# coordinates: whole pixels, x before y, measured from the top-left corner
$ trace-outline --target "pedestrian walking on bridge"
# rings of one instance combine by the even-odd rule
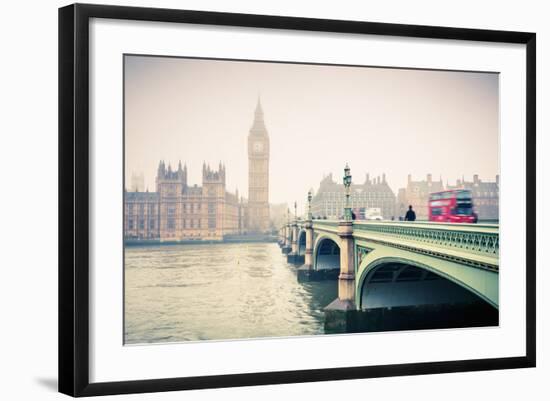
[[[416,219],[416,214],[413,209],[411,204],[410,206],[409,204],[409,209],[406,213],[405,217],[405,221],[415,221]]]

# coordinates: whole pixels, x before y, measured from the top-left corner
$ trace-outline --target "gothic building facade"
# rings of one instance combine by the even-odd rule
[[[156,180],[156,192],[125,192],[125,238],[130,239],[148,239],[166,241],[205,240],[221,240],[227,235],[238,235],[246,232],[246,220],[247,216],[245,200],[239,197],[238,192],[231,193],[226,190],[225,181],[225,167],[221,163],[216,171],[204,164],[202,174],[202,186],[188,185],[187,178],[187,167],[182,167],[180,162],[177,170],[173,171],[170,165],[166,167],[165,162],[161,161],[158,168]]]
[[[203,164],[202,171],[202,185],[189,185],[187,178],[187,168],[180,163],[174,171],[170,165],[166,166],[165,161],[160,161],[156,176],[156,191],[152,192],[139,190],[138,186],[131,182],[132,189],[124,192],[124,235],[127,240],[193,241],[220,241],[226,236],[268,232],[270,223],[269,212],[269,139],[263,118],[263,112],[259,99],[248,138],[249,180],[249,200],[239,197],[238,191],[233,193],[226,190],[226,167],[220,162],[218,169],[212,169],[209,165]]]

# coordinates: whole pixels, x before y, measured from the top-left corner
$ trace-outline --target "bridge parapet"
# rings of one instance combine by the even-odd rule
[[[499,224],[472,224],[423,222],[353,221],[353,239],[372,241],[401,248],[413,249],[423,253],[428,253],[437,256],[459,260],[475,266],[498,270],[499,252]],[[339,221],[327,220],[314,220],[311,225],[316,235],[323,232],[337,234]],[[299,222],[298,226],[305,227],[304,222]]]
[[[383,243],[405,249],[413,249],[419,252],[449,259],[459,260],[470,265],[488,268],[492,270],[498,270],[499,251],[499,230],[498,225],[458,224],[411,222],[404,223],[392,222],[354,222],[354,238]]]
[[[314,220],[312,223],[313,229],[318,231],[333,232],[335,233],[339,231],[338,230],[339,221],[333,220]]]
[[[424,242],[449,247],[453,247],[486,254],[489,255],[498,255],[499,251],[499,229],[498,225],[449,224],[441,223],[397,223],[387,222],[383,223],[375,222],[354,222],[354,231],[361,231],[374,232],[402,239],[414,239],[415,241]]]

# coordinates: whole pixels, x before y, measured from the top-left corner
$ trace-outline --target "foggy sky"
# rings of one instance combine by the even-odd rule
[[[146,188],[155,191],[154,180],[160,158],[175,168],[180,160],[188,166],[188,183],[201,185],[202,162],[217,167],[221,160],[226,166],[227,190],[248,197],[247,137],[252,123],[257,100],[260,96],[270,140],[270,203],[291,203],[296,199],[301,210],[309,188],[317,190],[320,180],[330,172],[340,183],[345,164],[349,163],[354,183],[364,183],[366,172],[372,177],[386,173],[387,181],[397,195],[397,189],[406,186],[408,173],[416,180],[425,179],[427,172],[454,185],[456,178],[471,180],[474,173],[484,180],[493,180],[499,169],[498,74],[357,67],[349,67],[131,56],[125,56],[125,180],[128,187],[132,173],[144,172]]]

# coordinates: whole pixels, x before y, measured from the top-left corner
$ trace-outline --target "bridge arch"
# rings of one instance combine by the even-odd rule
[[[427,304],[444,303],[450,300],[468,302],[480,300],[498,310],[498,274],[477,269],[465,269],[453,262],[394,249],[389,252],[382,246],[369,252],[362,260],[357,270],[356,285],[356,304],[359,309],[366,309],[368,304],[372,307],[382,307],[384,297],[387,306],[400,306],[410,302],[417,305],[423,302]]]
[[[340,251],[339,238],[336,236],[325,234],[319,236],[315,241],[313,252],[314,257],[313,260],[313,270],[333,270],[340,269]]]

